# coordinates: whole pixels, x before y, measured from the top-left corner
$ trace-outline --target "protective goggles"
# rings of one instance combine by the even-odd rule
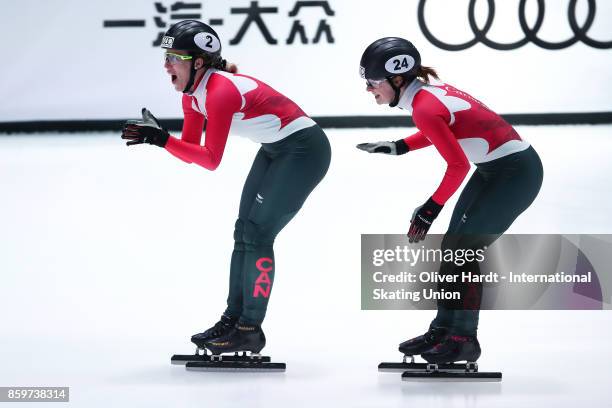
[[[164,55],[165,61],[171,64],[175,64],[181,61],[191,60],[194,57],[189,55],[184,55],[168,52],[167,51]]]
[[[367,87],[372,88],[376,88],[380,87],[383,83],[387,81],[386,79],[381,79],[377,80],[371,79],[366,79],[366,83]]]

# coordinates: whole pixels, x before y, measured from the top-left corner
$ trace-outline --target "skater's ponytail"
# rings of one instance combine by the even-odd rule
[[[432,77],[439,80],[439,78],[437,72],[434,68],[426,66],[421,65],[418,69],[416,73],[416,76],[424,82],[428,84],[429,84],[430,80],[430,77]]]
[[[219,57],[213,58],[207,55],[203,54],[204,55],[198,55],[197,58],[202,58],[204,61],[204,67],[208,67],[227,72],[232,73],[238,73],[238,68],[236,64],[228,62],[226,60]]]
[[[226,72],[233,73],[237,73],[238,71],[237,65],[233,63],[228,62],[224,59],[221,59],[216,63],[212,65],[212,68],[218,69]]]

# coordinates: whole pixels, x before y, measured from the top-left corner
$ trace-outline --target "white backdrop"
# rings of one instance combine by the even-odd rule
[[[358,74],[359,59],[364,48],[378,37],[395,35],[409,38],[421,51],[424,64],[436,67],[444,80],[471,93],[500,113],[536,113],[610,111],[612,85],[612,52],[608,49],[597,49],[579,42],[567,48],[551,51],[529,43],[517,50],[499,51],[479,43],[465,51],[451,52],[435,47],[423,35],[417,19],[418,0],[392,1],[327,0],[335,15],[327,16],[321,7],[303,7],[295,18],[289,16],[297,0],[259,0],[259,7],[275,7],[277,12],[261,14],[264,23],[278,44],[268,45],[256,24],[251,24],[239,45],[230,45],[246,18],[246,14],[231,14],[231,8],[249,7],[251,0],[183,2],[199,8],[171,11],[172,2],[160,2],[167,12],[156,9],[154,1],[144,0],[127,2],[118,0],[84,2],[73,0],[4,2],[0,18],[5,54],[0,69],[0,121],[59,119],[114,119],[136,116],[141,106],[147,106],[159,117],[180,117],[180,95],[174,91],[162,65],[162,50],[152,45],[158,34],[166,29],[156,27],[155,18],[167,24],[178,21],[172,14],[198,13],[203,21],[222,18],[223,24],[214,26],[221,37],[225,58],[239,64],[241,72],[258,77],[297,102],[311,115],[376,115],[398,113],[374,104]],[[430,30],[444,42],[459,43],[475,38],[468,24],[468,0],[428,0],[425,7],[425,19]],[[519,0],[495,1],[495,18],[487,38],[500,42],[513,42],[525,37],[518,19]],[[548,41],[561,41],[573,37],[568,18],[568,0],[547,1],[543,24],[537,36]],[[612,30],[605,24],[612,16],[612,2],[598,0],[593,24],[587,32],[588,36],[600,41],[612,41]],[[297,19],[304,27],[309,43],[286,44],[291,28]],[[143,20],[145,27],[103,28],[105,20]],[[322,18],[329,26],[335,42],[329,43],[325,34],[317,45],[311,43]],[[483,26],[489,11],[486,0],[476,1],[476,19],[479,26]],[[579,26],[585,21],[589,3],[585,0],[577,3],[576,18]],[[537,16],[537,1],[527,1],[526,20],[532,26]]]

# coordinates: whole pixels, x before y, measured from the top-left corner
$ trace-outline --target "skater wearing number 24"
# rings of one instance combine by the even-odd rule
[[[204,354],[200,362],[210,363],[266,361],[259,354],[266,341],[261,327],[266,311],[276,269],[273,246],[276,236],[298,212],[309,195],[326,174],[330,163],[331,153],[329,142],[323,130],[293,102],[258,79],[237,73],[237,67],[221,58],[221,44],[218,35],[210,26],[196,20],[184,20],[170,27],[163,38],[161,46],[166,49],[164,66],[175,89],[183,93],[182,102],[184,120],[181,138],[172,137],[147,109],[142,110],[142,120],[131,120],[126,123],[122,136],[131,145],[147,143],[159,146],[187,163],[195,163],[209,170],[215,170],[220,163],[229,134],[239,135],[261,144],[243,188],[234,233],[235,242],[230,265],[229,293],[226,308],[219,321],[206,331],[194,335],[191,339]],[[224,359],[221,354],[243,352],[244,359],[233,357]],[[205,130],[205,143],[201,145],[202,131]],[[213,354],[209,359],[206,350]]]
[[[414,210],[408,231],[409,242],[418,242],[424,239],[431,225],[442,210],[444,205],[460,186],[470,170],[470,162],[475,164],[476,168],[460,195],[452,214],[450,224],[442,242],[442,249],[476,249],[489,247],[537,197],[543,178],[543,170],[538,154],[508,123],[482,103],[466,93],[439,81],[435,69],[421,65],[420,53],[408,40],[395,37],[387,37],[378,40],[367,47],[361,58],[360,74],[366,81],[366,90],[374,96],[377,103],[399,108],[410,112],[418,132],[400,140],[358,144],[358,148],[367,152],[401,156],[432,145],[447,163],[446,170],[439,186],[425,202]],[[441,284],[439,289],[460,290],[461,300],[438,300],[438,311],[426,334],[401,343],[398,349],[407,356],[421,355],[430,364],[446,364],[460,361],[475,362],[482,352],[476,336],[483,283],[461,283],[457,284]],[[451,262],[442,262],[439,274],[460,274],[460,269]],[[402,176],[406,187],[410,189],[410,178],[416,178],[428,169],[418,168]],[[461,268],[479,275],[479,264],[475,261]]]

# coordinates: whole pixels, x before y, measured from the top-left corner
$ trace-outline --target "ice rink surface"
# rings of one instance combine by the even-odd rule
[[[377,407],[543,407],[610,406],[612,312],[606,311],[484,311],[478,335],[484,351],[479,363],[481,371],[504,371],[502,383],[405,383],[398,374],[376,372],[379,361],[399,361],[398,343],[425,331],[434,311],[360,311],[360,233],[405,233],[413,210],[430,196],[444,173],[444,163],[432,148],[394,157],[367,154],[353,147],[363,141],[392,140],[409,135],[412,129],[327,130],[333,149],[331,170],[292,223],[276,238],[276,279],[264,328],[269,342],[264,350],[274,361],[287,362],[287,373],[201,373],[170,365],[170,355],[193,352],[189,337],[216,322],[225,304],[233,230],[241,188],[258,145],[232,136],[220,168],[214,172],[184,163],[155,146],[125,147],[117,133],[0,136],[0,274],[0,309],[2,314],[0,358],[0,386],[70,386],[70,406],[97,407],[309,407],[318,406]],[[516,127],[541,155],[545,170],[544,183],[537,201],[509,229],[514,233],[611,233],[612,126]],[[444,233],[457,193],[431,228],[433,233]]]

